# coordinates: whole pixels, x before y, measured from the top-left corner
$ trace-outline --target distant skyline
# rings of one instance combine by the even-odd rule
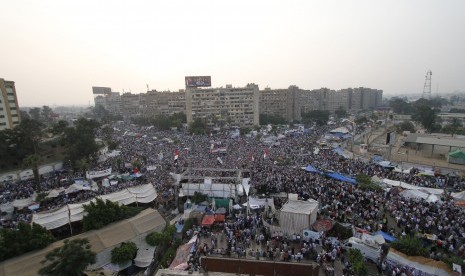
[[[3,37],[0,46],[0,78],[15,81],[20,106],[63,105],[85,105],[93,101],[92,86],[106,86],[117,92],[129,91],[136,93],[145,92],[147,83],[150,89],[175,91],[184,88],[184,75],[211,75],[213,88],[231,84],[237,87],[253,82],[264,88],[286,88],[290,85],[296,85],[304,89],[363,87],[382,89],[385,96],[414,94],[421,94],[427,70],[432,70],[432,95],[465,90],[465,16],[465,0],[436,1],[428,0],[390,1],[237,1],[77,1],[3,1],[0,22]]]

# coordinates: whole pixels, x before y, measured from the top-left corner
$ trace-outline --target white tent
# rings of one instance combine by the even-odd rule
[[[401,181],[387,179],[383,179],[383,183],[384,183],[389,186],[393,186],[400,187],[405,189],[414,190],[422,190],[426,191],[431,194],[435,194],[438,195],[442,194],[444,190],[442,189],[429,188],[425,187],[412,185]]]
[[[281,229],[283,233],[288,234],[301,233],[305,229],[311,229],[311,227],[317,218],[317,214],[319,203],[316,201],[311,199],[307,201],[290,200],[285,204],[283,206],[280,213],[280,218],[279,220]]]
[[[69,223],[82,220],[85,213],[83,206],[90,203],[91,201],[95,202],[96,198],[83,203],[66,205],[56,210],[34,214],[32,221],[50,230],[57,228]],[[152,184],[146,184],[139,186],[133,187],[114,193],[97,197],[103,200],[109,200],[113,202],[116,202],[122,205],[127,205],[135,202],[142,203],[148,203],[153,201],[158,196]]]
[[[345,134],[349,133],[349,130],[345,127],[340,127],[335,129],[334,129],[329,132],[332,133],[341,133]]]

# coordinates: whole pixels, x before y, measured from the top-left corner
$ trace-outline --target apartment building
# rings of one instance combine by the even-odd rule
[[[184,90],[180,90],[179,92],[174,92],[166,91],[160,92],[153,90],[142,95],[143,101],[142,103],[143,115],[147,115],[151,116],[158,115],[164,115],[168,116],[177,113],[185,113],[186,107],[186,99]]]
[[[20,118],[18,101],[15,87],[15,83],[12,81],[7,81],[0,78],[0,130],[9,129],[13,128],[20,123]]]
[[[257,84],[247,84],[246,87],[235,88],[227,84],[225,88],[186,88],[186,108],[187,122],[189,123],[199,118],[210,124],[217,122],[223,122],[241,127],[259,125],[259,89]]]
[[[272,115],[276,115],[281,116],[290,122],[296,120],[301,120],[300,112],[300,108],[298,98],[298,94],[300,89],[296,86],[291,86],[287,89],[275,89],[265,88],[264,90],[260,90],[259,97],[259,108],[260,114]]]

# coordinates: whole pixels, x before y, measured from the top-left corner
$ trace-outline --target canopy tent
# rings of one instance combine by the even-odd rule
[[[215,197],[214,201],[216,208],[221,209],[221,208],[225,210],[229,207],[229,199],[225,198],[226,199],[216,198]]]
[[[215,214],[214,216],[215,222],[224,222],[225,220],[225,215],[223,214]]]
[[[317,201],[313,200],[305,201],[293,200],[289,200],[281,209],[279,221],[281,229],[283,233],[291,235],[295,233],[301,233],[305,229],[310,229],[313,223],[316,221],[319,204]]]
[[[392,169],[395,168],[395,165],[389,161],[381,161],[377,164],[380,166],[384,168]]]
[[[334,129],[330,131],[330,133],[335,134],[348,134],[349,132],[349,130],[345,127],[340,127],[335,129]]]
[[[226,209],[223,207],[219,208],[215,211],[215,214],[225,214],[226,213]]]
[[[309,163],[309,166],[308,164],[306,168],[305,166],[305,170],[308,172],[317,173],[321,173],[319,174],[323,173],[311,165]]]
[[[391,235],[387,233],[382,231],[379,231],[374,234],[376,235],[381,235],[384,239],[385,241],[390,243],[391,242],[395,241],[397,239]]]
[[[447,157],[449,163],[458,164],[465,164],[465,153],[458,149],[457,150],[450,152]]]
[[[213,224],[215,221],[215,216],[213,215],[205,215],[202,220],[201,225],[204,226],[209,226],[213,225]]]
[[[413,275],[436,275],[441,276],[452,275],[454,274],[448,266],[443,262],[434,260],[429,258],[418,256],[408,256],[392,248],[390,248],[389,252],[386,258],[388,264],[397,266],[399,265],[407,267],[409,271],[412,271]]]
[[[386,178],[382,180],[384,181],[382,182],[389,186],[394,187],[400,187],[405,189],[414,190],[421,190],[425,191],[430,194],[440,195],[442,194],[444,190],[443,189],[439,189],[424,187],[413,185],[400,181],[395,180],[391,180]]]
[[[175,257],[170,265],[169,269],[171,270],[178,271],[183,271],[187,269],[188,267],[189,254],[195,250],[197,239],[197,235],[194,235],[186,244],[182,245],[177,249]]]
[[[182,183],[182,188],[184,196],[193,196],[195,192],[199,192],[216,198],[234,198],[236,195],[241,196],[244,194],[242,183],[236,184],[210,183]]]
[[[134,264],[138,267],[144,268],[149,266],[152,262],[154,258],[154,255],[156,247],[145,244],[145,245],[138,248],[137,254],[135,259],[134,260]]]
[[[57,228],[69,223],[82,220],[85,214],[83,206],[99,198],[103,200],[109,200],[113,202],[116,202],[122,205],[128,205],[132,203],[148,203],[153,201],[158,196],[152,184],[146,184],[139,186],[133,187],[114,193],[100,196],[87,202],[76,204],[69,204],[57,209],[50,211],[33,214],[32,222],[36,223],[50,230]]]
[[[334,172],[332,173],[328,173],[326,174],[327,176],[332,178],[338,180],[345,182],[347,182],[355,185],[356,184],[357,184],[356,180],[352,178],[345,176],[339,173]]]

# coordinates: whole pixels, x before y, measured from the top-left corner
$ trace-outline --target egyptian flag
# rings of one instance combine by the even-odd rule
[[[177,164],[180,152],[178,149],[176,149],[174,155],[174,162]]]
[[[264,159],[266,159],[269,154],[269,149],[267,148],[265,148],[264,153]]]
[[[252,153],[250,153],[249,158],[252,162],[254,161],[254,157]]]

